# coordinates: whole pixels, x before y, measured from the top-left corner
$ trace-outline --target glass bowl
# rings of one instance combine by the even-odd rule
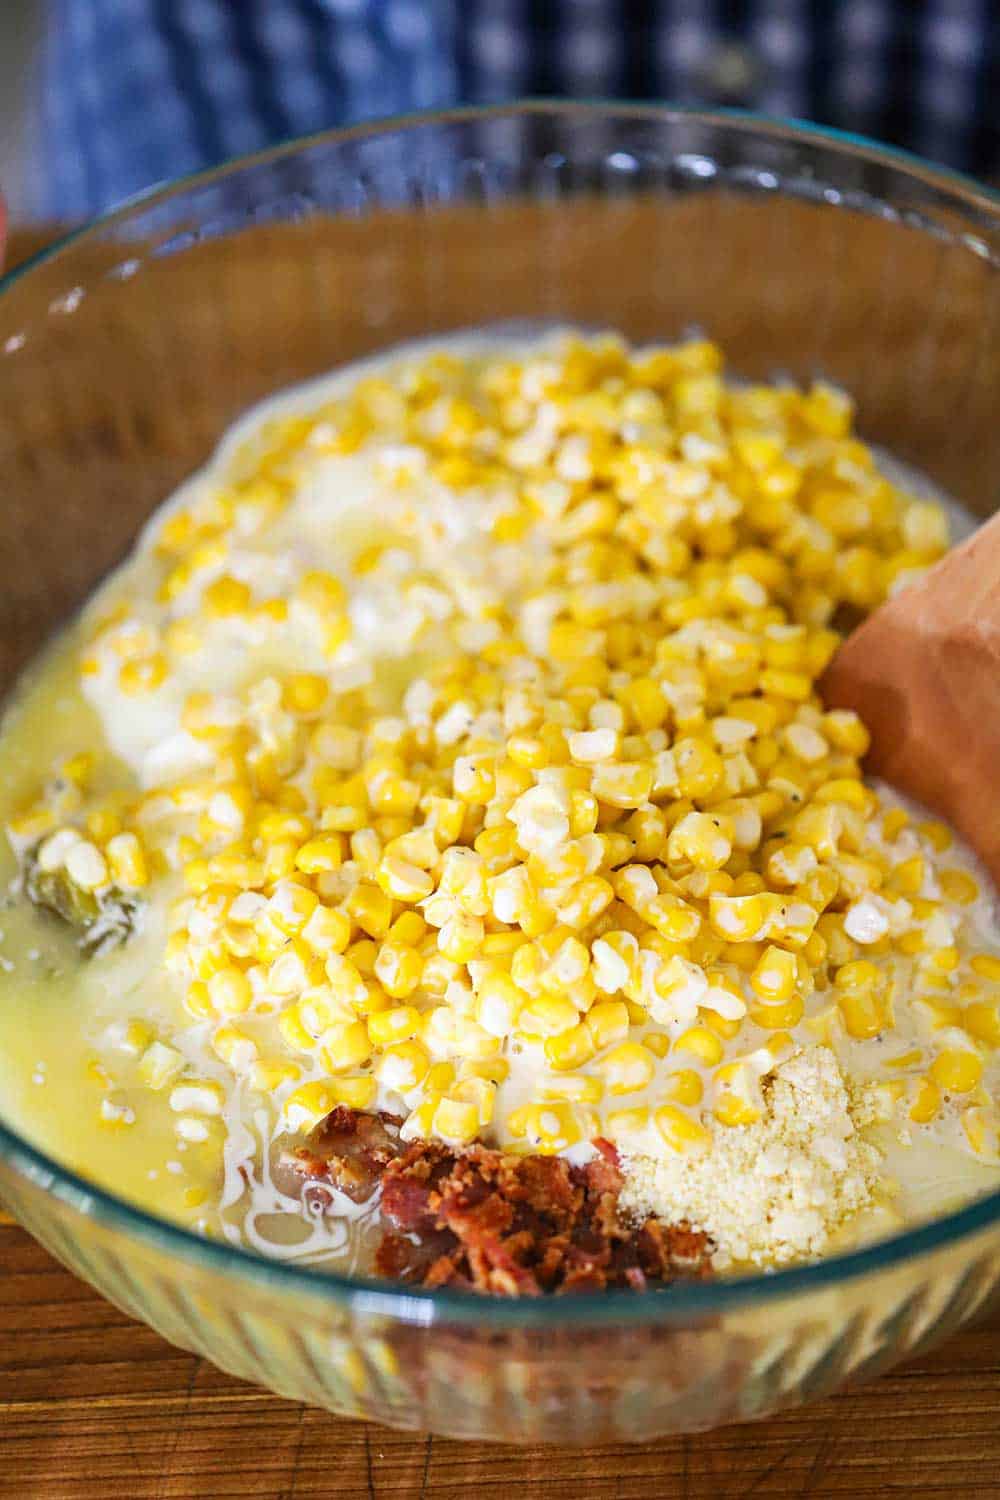
[[[996,506],[1000,481],[1000,199],[972,182],[857,138],[735,114],[624,105],[530,105],[412,118],[310,138],[146,194],[10,274],[0,294],[0,686],[4,686],[128,548],[149,511],[201,462],[238,412],[273,390],[407,338],[508,319],[614,326],[633,339],[672,339],[697,326],[723,345],[738,376],[828,377],[854,392],[861,434],[915,465],[980,516]],[[877,1245],[802,1268],[668,1291],[512,1302],[411,1289],[279,1265],[171,1227],[79,1178],[0,1126],[0,1194],[20,1221],[72,1269],[169,1339],[284,1395],[404,1428],[512,1442],[642,1440],[762,1415],[875,1373],[967,1320],[1000,1286],[1000,1193]]]

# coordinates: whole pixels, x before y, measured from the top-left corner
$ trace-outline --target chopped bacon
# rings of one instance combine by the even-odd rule
[[[368,1114],[340,1105],[335,1108],[310,1135],[307,1145],[284,1157],[284,1164],[301,1178],[325,1180],[357,1202],[367,1201],[378,1187],[385,1169],[404,1147],[398,1138],[402,1119],[389,1113]]]
[[[478,1144],[456,1150],[436,1142],[402,1143],[396,1116],[363,1114],[338,1106],[289,1160],[295,1171],[314,1187],[324,1181],[364,1202],[381,1182],[381,1214],[389,1227],[376,1253],[376,1270],[384,1276],[429,1286],[453,1286],[508,1297],[665,1285],[681,1276],[700,1279],[710,1274],[711,1241],[685,1224],[667,1225],[651,1217],[642,1225],[628,1224],[617,1207],[623,1180],[616,1150],[608,1141],[596,1140],[597,1156],[580,1168],[556,1156],[506,1154]]]

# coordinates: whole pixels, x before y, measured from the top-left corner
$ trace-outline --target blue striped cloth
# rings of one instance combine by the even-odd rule
[[[1000,173],[1000,8],[994,0],[760,0],[49,0],[41,106],[43,156],[38,213],[63,220],[87,216],[142,187],[302,133],[397,112],[467,102],[501,102],[523,95],[596,96],[739,104],[865,132],[984,176]]]

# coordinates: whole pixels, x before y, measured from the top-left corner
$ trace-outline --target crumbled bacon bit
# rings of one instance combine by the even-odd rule
[[[342,1105],[336,1107],[309,1136],[307,1144],[285,1159],[285,1164],[301,1177],[325,1180],[357,1202],[365,1202],[377,1188],[386,1167],[404,1149],[398,1135],[403,1120],[389,1113],[367,1114]]]
[[[291,1160],[296,1172],[312,1181],[327,1181],[361,1202],[382,1182],[381,1213],[394,1230],[385,1234],[376,1254],[376,1268],[380,1275],[435,1286],[453,1286],[495,1295],[530,1296],[621,1287],[637,1290],[664,1285],[679,1277],[704,1278],[710,1274],[711,1241],[685,1224],[667,1225],[652,1217],[640,1225],[630,1224],[619,1214],[618,1201],[623,1181],[615,1148],[605,1140],[596,1142],[598,1155],[581,1168],[555,1156],[509,1155],[478,1144],[456,1150],[436,1142],[401,1143],[396,1117],[365,1115],[340,1106],[329,1116]]]

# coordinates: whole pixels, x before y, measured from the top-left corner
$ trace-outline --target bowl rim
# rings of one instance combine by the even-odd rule
[[[916,1260],[990,1229],[1000,1231],[1000,1188],[959,1209],[858,1248],[806,1265],[703,1282],[677,1282],[667,1291],[606,1291],[565,1298],[505,1299],[446,1289],[424,1289],[279,1261],[230,1243],[210,1239],[139,1208],[58,1163],[0,1120],[0,1163],[82,1217],[206,1270],[233,1274],[268,1289],[346,1305],[355,1313],[383,1316],[423,1326],[444,1321],[493,1327],[559,1328],[585,1325],[676,1324],[802,1295],[818,1294]],[[31,272],[84,240],[97,239],[120,223],[158,204],[256,167],[269,165],[305,150],[429,127],[534,115],[646,118],[665,121],[686,120],[821,146],[888,167],[961,199],[964,205],[1000,226],[1000,193],[962,173],[859,134],[748,110],[607,99],[557,100],[531,98],[501,104],[409,112],[287,139],[270,147],[143,189],[44,247],[0,277],[0,296]]]

